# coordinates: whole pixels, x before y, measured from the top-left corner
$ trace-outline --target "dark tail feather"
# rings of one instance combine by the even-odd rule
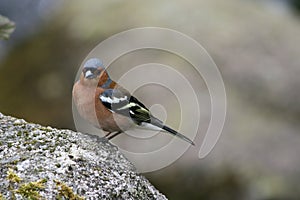
[[[185,141],[193,145],[195,145],[193,141],[192,141],[187,137],[180,133],[167,126],[163,125],[161,121],[153,117],[151,119],[151,124],[152,124],[160,128],[161,128],[171,134],[176,136]]]
[[[162,126],[164,127],[160,127],[165,130],[169,133],[170,133],[180,138],[193,145],[195,145],[193,141],[192,141],[188,138],[182,134],[166,126]]]

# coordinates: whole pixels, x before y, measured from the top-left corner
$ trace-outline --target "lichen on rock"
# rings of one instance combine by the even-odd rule
[[[31,191],[37,197],[44,199],[54,199],[60,197],[68,198],[68,195],[75,197],[87,199],[165,199],[167,198],[151,185],[147,179],[137,173],[133,165],[120,153],[116,147],[110,144],[107,140],[68,130],[60,130],[35,124],[29,123],[23,120],[7,116],[0,113],[0,190],[1,198],[6,199],[11,199],[12,189],[16,199],[27,199],[24,195]],[[14,180],[20,180],[13,182],[8,177],[9,173]]]

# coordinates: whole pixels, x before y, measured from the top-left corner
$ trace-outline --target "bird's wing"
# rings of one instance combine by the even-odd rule
[[[129,117],[134,121],[137,125],[146,127],[150,124],[162,129],[163,130],[184,140],[188,142],[193,145],[194,144],[190,139],[178,132],[163,124],[163,122],[151,115],[150,111],[146,107],[146,106],[137,99],[135,97],[131,96],[129,92],[124,89],[120,89],[114,88],[116,89],[108,89],[103,92],[99,97],[100,101],[102,102],[104,106],[113,112]]]
[[[109,89],[105,90],[102,94],[100,94],[99,98],[103,105],[110,110],[115,113],[117,113],[131,118],[135,123],[139,125],[143,122],[151,123],[151,115],[149,111],[146,107],[145,105],[144,105],[134,97],[130,95],[130,93],[125,90],[121,90],[121,89],[116,88],[114,89]]]

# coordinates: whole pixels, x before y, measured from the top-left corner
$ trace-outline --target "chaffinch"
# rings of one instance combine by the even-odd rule
[[[165,125],[158,119],[151,114],[147,107],[125,89],[112,80],[105,69],[103,64],[98,58],[90,58],[84,65],[80,76],[80,80],[75,83],[73,89],[73,99],[78,111],[81,116],[96,127],[108,132],[105,137],[111,139],[123,132],[129,129],[136,127],[146,128],[147,129],[164,131],[176,136],[194,145],[194,143],[188,138],[180,133]]]

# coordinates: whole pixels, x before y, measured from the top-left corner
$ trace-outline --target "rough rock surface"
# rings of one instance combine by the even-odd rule
[[[167,198],[151,185],[147,179],[136,173],[133,165],[118,151],[117,147],[113,146],[106,140],[104,140],[68,130],[59,130],[52,128],[26,122],[22,119],[18,119],[6,116],[0,113],[0,198],[11,199],[13,194],[18,199],[26,199],[26,194],[19,192],[11,192],[20,189],[23,184],[44,180],[43,187],[38,189],[28,190],[38,192],[38,196],[43,199],[55,199],[59,195],[65,199],[70,199],[57,182],[69,187],[77,198],[82,197],[86,199],[165,199]],[[8,178],[9,170],[22,179],[20,183],[13,181]]]

